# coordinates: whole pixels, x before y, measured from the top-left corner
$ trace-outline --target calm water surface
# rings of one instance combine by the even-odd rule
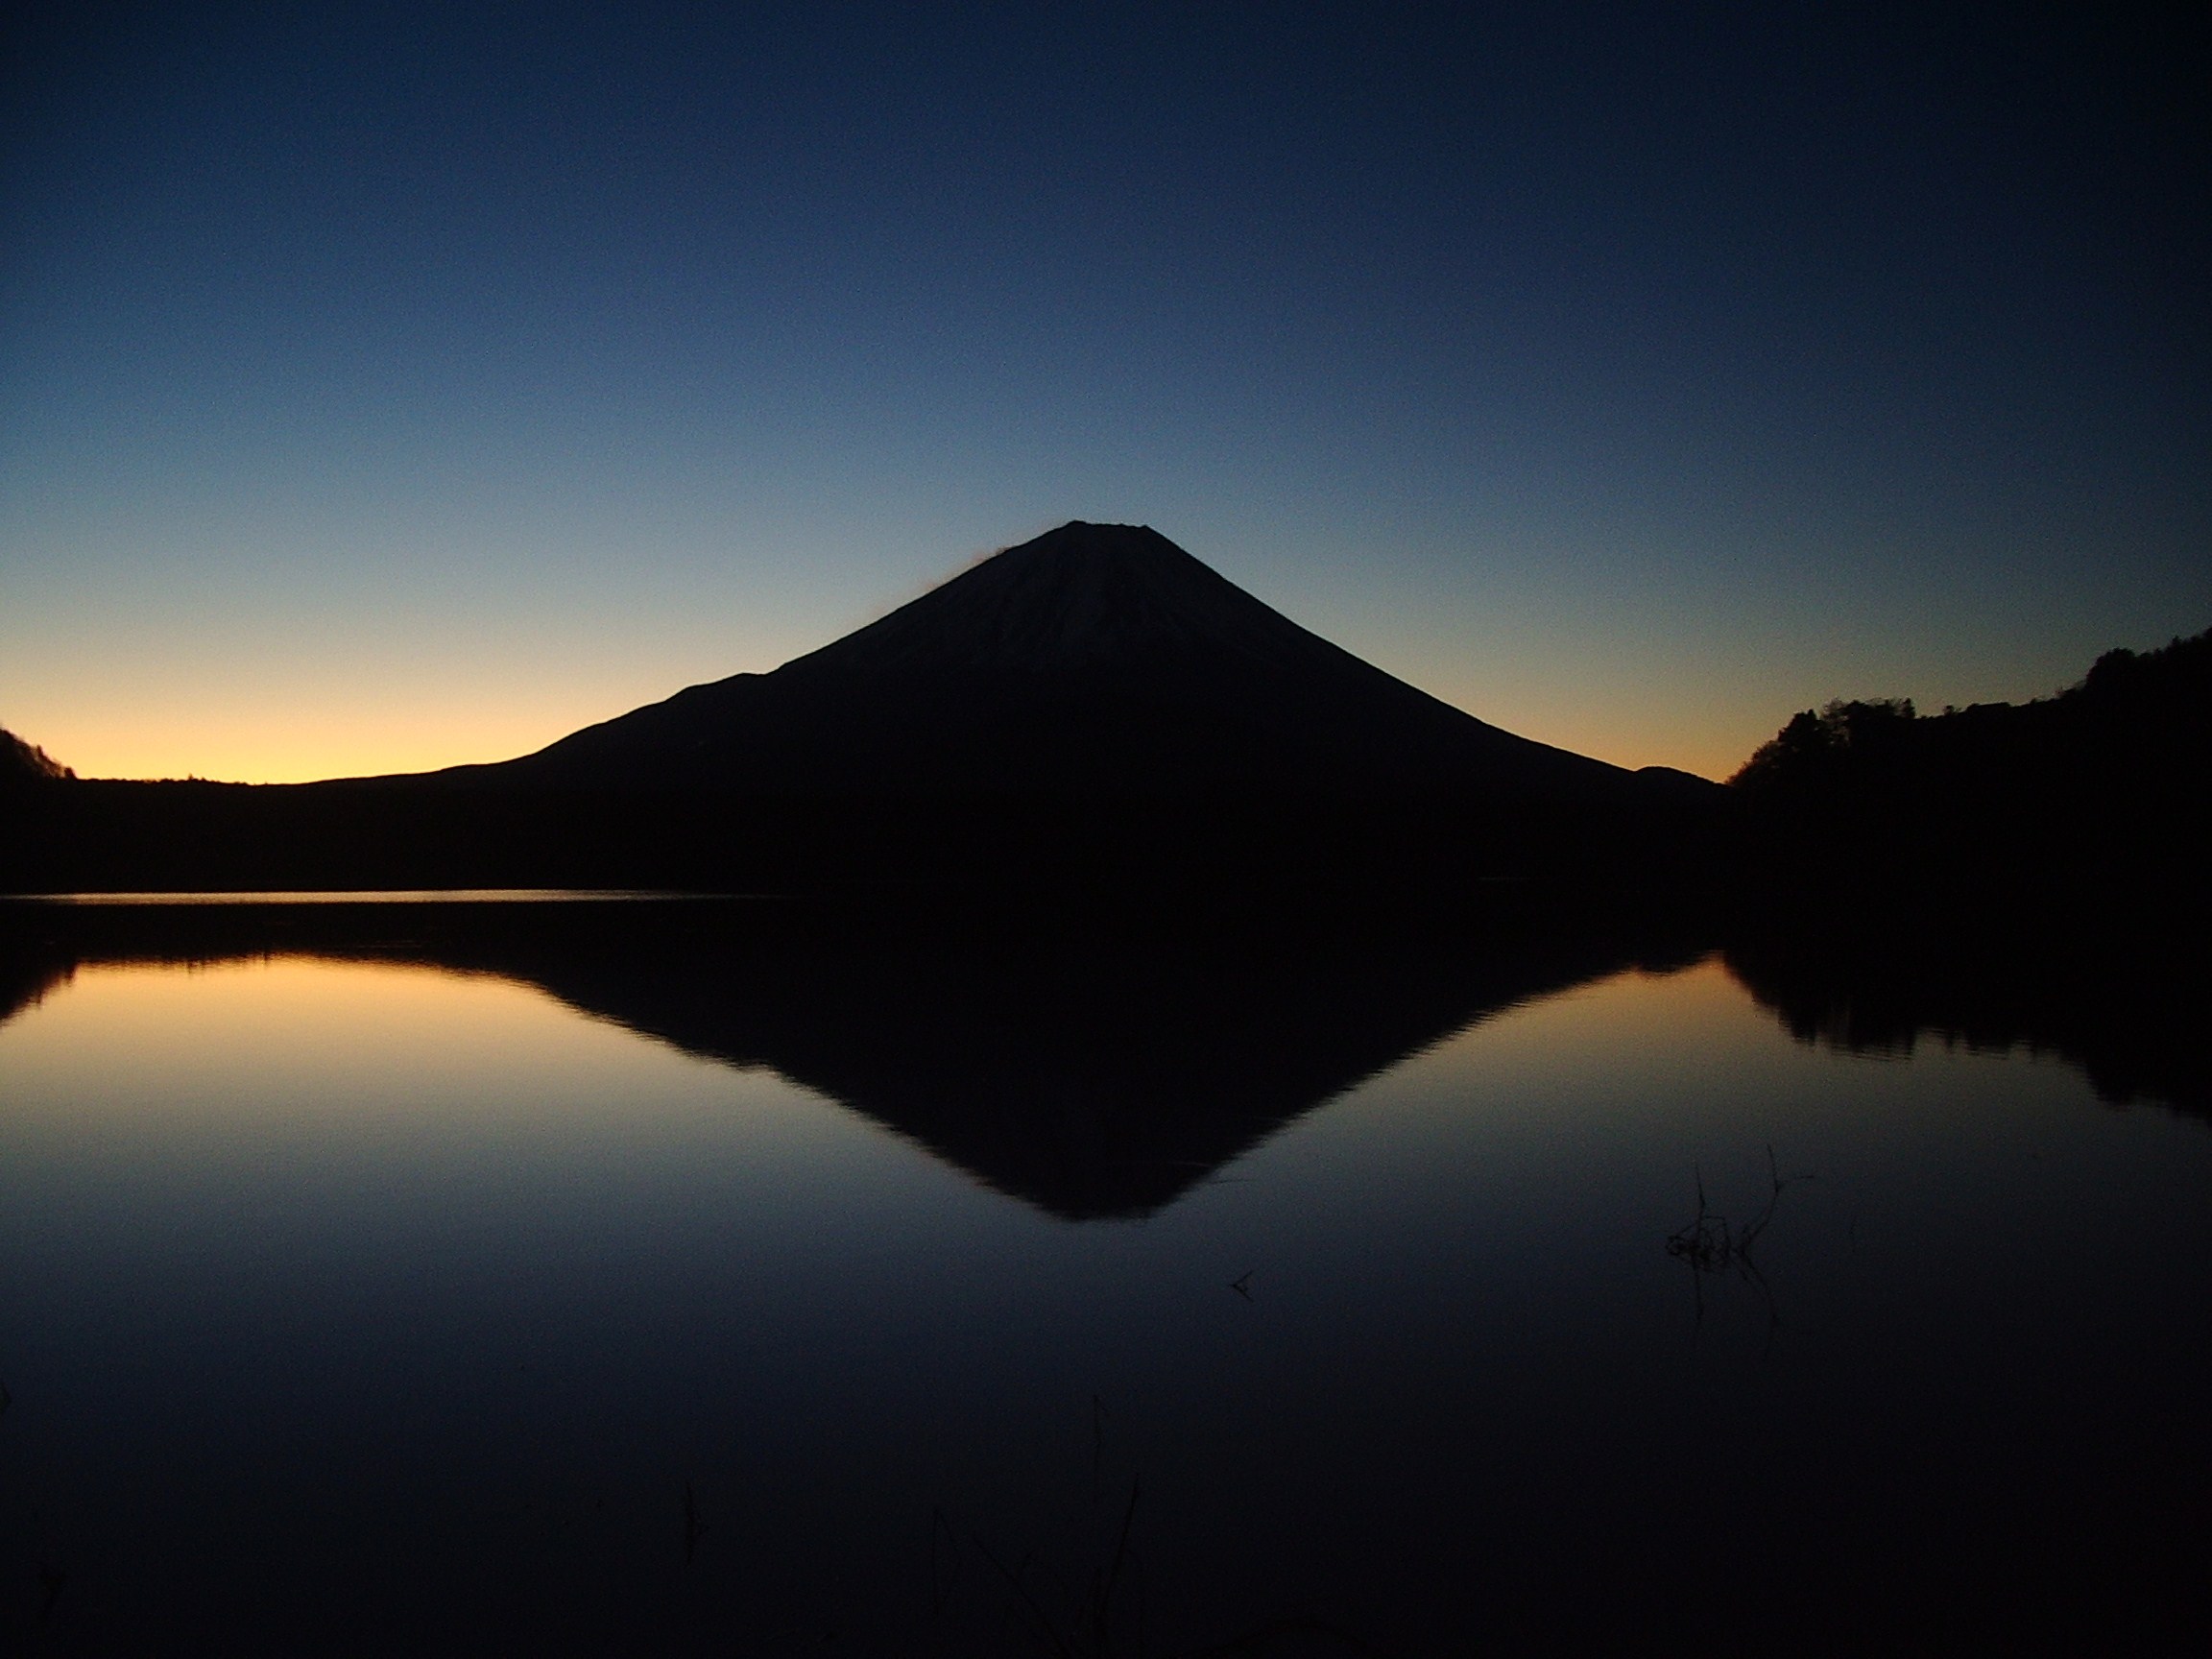
[[[2155,1102],[2112,1108],[2064,1061],[1917,1043],[1909,1054],[1858,1055],[1798,1042],[1712,956],[1668,970],[1544,974],[1526,998],[1468,996],[1403,1056],[1361,1048],[1213,1154],[1180,1158],[1166,1185],[1084,1186],[1083,1145],[954,1155],[997,1142],[898,1103],[998,1087],[1009,1102],[1085,1087],[1082,1054],[1048,1064],[1012,1022],[852,1036],[845,1072],[833,1008],[787,1058],[632,1015],[523,974],[404,959],[404,951],[70,961],[25,991],[0,1037],[0,1634],[25,1651],[947,1652],[1435,1652],[1468,1638],[1513,1650],[1586,1634],[1647,1649],[1938,1647],[1978,1632],[2146,1651],[2202,1639],[2212,1386],[2212,1130]],[[1786,1186],[1746,1272],[1700,1272],[1666,1246],[1706,1198],[1738,1223],[1772,1197],[1767,1147]],[[1205,997],[1179,981],[1167,1002],[1206,1028]],[[1257,1071],[1260,1022],[1222,1036]]]

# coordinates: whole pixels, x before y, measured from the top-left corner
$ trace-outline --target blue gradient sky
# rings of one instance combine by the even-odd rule
[[[983,552],[1073,517],[1147,521],[1293,617],[1487,720],[1612,759],[1725,773],[1792,710],[1841,693],[1912,695],[1925,707],[2049,692],[2111,644],[2150,645],[2212,624],[2212,199],[2204,40],[2122,21],[2035,20],[2020,9],[1840,21],[1780,9],[1532,8],[1520,19],[1256,7],[819,9],[767,22],[708,6],[80,8],[20,33],[0,99],[0,721],[86,773],[290,779],[502,757],[693,682],[772,665],[888,610]]]

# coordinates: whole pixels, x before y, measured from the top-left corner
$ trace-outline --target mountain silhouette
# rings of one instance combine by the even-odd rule
[[[446,774],[482,782],[691,789],[781,795],[1145,797],[1247,793],[1593,795],[1623,787],[1631,774],[1494,728],[1407,685],[1290,621],[1148,527],[1073,522],[989,558],[876,622],[766,674],[737,674],[582,731],[519,760]]]
[[[1658,888],[1701,854],[1720,787],[1664,768],[1636,774],[1496,729],[1383,672],[1288,620],[1149,528],[1075,522],[995,555],[871,625],[773,670],[695,686],[512,760],[431,772],[279,786],[26,780],[28,808],[0,817],[0,891],[450,887],[606,887],[932,896],[1027,904],[1040,897],[1175,906],[1300,895],[1321,903],[1426,902],[1492,878],[1542,876]]]

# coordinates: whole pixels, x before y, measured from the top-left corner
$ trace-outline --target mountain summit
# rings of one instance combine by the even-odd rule
[[[1607,794],[1630,781],[1620,769],[1504,733],[1430,696],[1293,623],[1148,527],[1076,522],[996,554],[878,621],[777,669],[698,685],[498,766],[459,769],[470,781],[778,795],[1179,797],[1262,793],[1342,796],[1553,797]]]

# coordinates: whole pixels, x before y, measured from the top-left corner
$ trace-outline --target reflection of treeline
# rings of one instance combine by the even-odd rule
[[[2002,891],[2099,902],[2203,891],[2203,852],[2212,836],[2212,631],[2144,654],[2117,649],[2101,658],[2082,682],[2054,696],[2020,705],[1987,704],[1919,716],[1909,700],[1840,701],[1797,714],[1731,779],[1751,864],[1761,876],[1805,890],[1881,889],[1966,896]]]
[[[1930,926],[1921,912],[1884,914],[1871,905],[1847,914],[1818,909],[1763,916],[1741,922],[1725,951],[1731,974],[1800,1041],[1856,1053],[1910,1054],[1926,1039],[1978,1052],[2022,1051],[2056,1056],[2082,1069],[2100,1098],[2115,1106],[2150,1100],[2212,1120],[2212,1049],[2202,1040],[2203,974],[2185,926],[2175,922],[2163,943],[2141,926],[2059,927],[2032,912],[1982,913],[1978,927]]]

